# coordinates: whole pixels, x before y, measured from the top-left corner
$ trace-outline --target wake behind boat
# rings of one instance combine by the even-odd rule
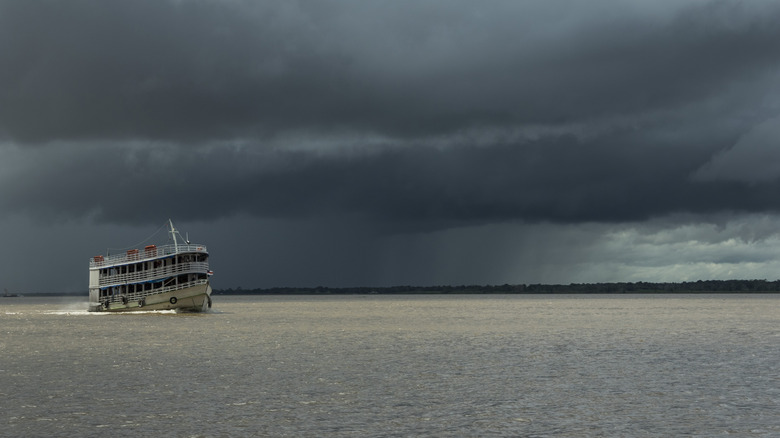
[[[212,273],[209,269],[207,247],[201,244],[192,244],[181,236],[170,221],[168,222],[172,243],[160,246],[154,245],[145,246],[143,250],[131,249],[119,254],[91,257],[89,268],[89,311],[121,312],[175,309],[185,311],[204,311],[211,307],[211,289],[209,279]]]

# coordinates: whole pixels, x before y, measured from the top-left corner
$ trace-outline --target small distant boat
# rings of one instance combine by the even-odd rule
[[[208,260],[209,255],[206,246],[201,244],[192,244],[181,236],[169,218],[168,223],[172,243],[159,246],[150,244],[142,249],[131,249],[119,254],[91,257],[89,267],[89,311],[102,312],[122,312],[175,309],[175,310],[196,312],[205,311],[212,306],[209,265]]]
[[[4,289],[4,295],[3,293],[2,297],[20,297],[20,295],[16,294],[9,293],[7,289],[5,287]]]

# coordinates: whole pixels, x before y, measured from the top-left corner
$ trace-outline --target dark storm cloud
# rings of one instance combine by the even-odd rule
[[[678,212],[777,211],[775,174],[750,184],[728,177],[729,167],[711,159],[778,112],[780,49],[780,5],[772,2],[614,2],[610,1],[468,2],[220,2],[146,1],[0,2],[0,133],[13,148],[0,204],[4,209],[65,216],[89,216],[109,222],[157,222],[165,209],[203,219],[240,214],[273,218],[326,216],[359,218],[389,229],[431,229],[513,220],[569,222],[594,221],[636,221]],[[332,136],[331,145],[319,146],[319,136]],[[211,206],[206,210],[195,207],[206,198]]]
[[[160,214],[184,214],[191,219],[212,220],[219,217],[240,214],[260,217],[309,219],[341,216],[371,223],[383,231],[417,231],[515,220],[569,222],[613,222],[642,221],[663,214],[687,212],[705,214],[731,210],[756,212],[780,210],[777,198],[778,182],[747,184],[730,181],[703,184],[691,181],[689,176],[707,157],[705,152],[679,151],[674,144],[658,145],[654,139],[639,139],[631,132],[623,132],[586,141],[568,136],[523,145],[508,144],[482,148],[461,147],[442,149],[428,147],[392,149],[346,159],[340,155],[315,158],[305,152],[264,152],[248,154],[239,149],[205,148],[185,154],[176,146],[165,145],[128,147],[119,158],[114,150],[96,145],[64,157],[44,150],[34,161],[51,172],[46,178],[17,176],[6,184],[13,184],[13,190],[5,195],[3,207],[16,212],[30,207],[39,216],[54,218],[87,215],[113,223],[158,223]]]
[[[780,29],[780,6],[770,3],[704,2],[653,8],[622,2],[590,2],[587,7],[573,2],[492,2],[478,7],[470,2],[272,2],[77,1],[73,2],[3,2],[0,11],[1,98],[0,127],[6,136],[20,142],[44,142],[52,139],[123,138],[207,139],[255,136],[304,127],[346,127],[402,137],[445,132],[466,126],[549,123],[675,108],[718,95],[724,89],[756,80],[776,68]]]

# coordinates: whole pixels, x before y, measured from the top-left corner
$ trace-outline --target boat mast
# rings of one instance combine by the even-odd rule
[[[178,253],[178,246],[176,238],[176,231],[172,223],[171,219],[169,219],[170,231],[172,238],[174,243],[175,253]]]

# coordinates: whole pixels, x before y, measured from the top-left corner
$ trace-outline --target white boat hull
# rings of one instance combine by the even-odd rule
[[[128,312],[166,310],[175,310],[189,312],[203,312],[208,310],[211,306],[211,300],[210,296],[212,291],[211,286],[207,283],[193,286],[182,289],[156,294],[150,294],[138,300],[130,300],[126,303],[118,302],[112,302],[107,305],[95,303],[90,304],[89,311],[106,312]]]

